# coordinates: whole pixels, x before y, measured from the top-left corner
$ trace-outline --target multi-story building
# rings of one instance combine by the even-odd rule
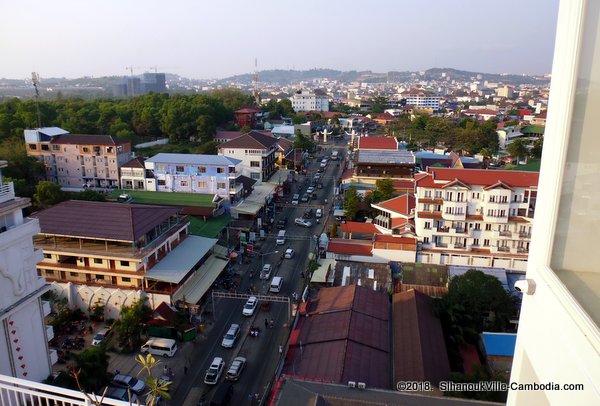
[[[38,274],[52,282],[52,289],[61,296],[69,299],[71,305],[86,309],[95,304],[105,305],[105,317],[116,318],[122,305],[147,295],[153,308],[162,302],[172,303],[183,298],[189,303],[195,304],[205,292],[227,263],[226,259],[218,258],[211,253],[217,249],[216,240],[188,235],[189,220],[180,214],[181,208],[174,207],[82,201],[66,201],[34,215],[40,222],[40,231],[34,240],[34,246],[43,251],[43,260],[37,264]],[[226,250],[218,256],[226,257]]]
[[[537,194],[537,187],[539,174],[535,172],[501,171],[466,169],[429,168],[427,173],[415,175],[416,202],[415,230],[423,247],[419,255],[419,262],[429,263],[506,268],[519,271],[525,271],[531,238],[531,229]]]
[[[42,258],[42,252],[33,248],[32,239],[39,230],[39,222],[34,219],[23,218],[22,210],[30,205],[29,199],[15,196],[13,183],[3,181],[0,171],[0,338],[0,374],[20,378],[38,381],[46,379],[52,371],[52,366],[57,360],[56,350],[49,352],[48,343],[53,337],[53,327],[44,325],[44,317],[50,313],[49,303],[41,300],[41,297],[49,288],[44,279],[37,276],[35,266]],[[0,169],[7,166],[7,161],[0,161]]]
[[[27,155],[35,157],[44,163],[46,178],[57,183],[62,187],[79,189],[87,187],[100,188],[119,188],[120,166],[127,162],[131,159],[131,143],[109,135],[71,134],[66,131],[56,127],[27,130],[24,133]]]
[[[195,193],[208,194],[216,194],[232,202],[236,201],[242,196],[243,185],[237,181],[242,172],[242,160],[219,155],[160,153],[144,161],[147,176],[146,181],[146,190],[150,191]]]
[[[120,189],[137,190],[146,190],[146,169],[144,165],[144,159],[140,157],[135,157],[121,166],[120,183]]]
[[[278,150],[278,140],[275,138],[257,131],[252,131],[225,143],[219,145],[218,154],[222,156],[233,158],[242,162],[242,174],[259,182],[267,180],[275,171],[276,153]]]
[[[401,93],[401,97],[406,100],[406,105],[414,107],[415,109],[424,110],[429,110],[435,112],[439,110],[440,106],[440,97],[433,92],[422,89],[411,89]]]
[[[326,93],[318,89],[313,92],[306,90],[299,90],[290,98],[294,112],[311,111],[329,111],[329,99]]]
[[[353,162],[352,177],[352,181],[362,183],[375,184],[378,179],[392,178],[393,179],[412,178],[415,165],[415,157],[413,153],[407,150],[371,149],[359,149],[355,154]]]

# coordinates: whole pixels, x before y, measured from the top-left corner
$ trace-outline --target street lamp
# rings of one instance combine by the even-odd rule
[[[261,266],[262,264],[261,270],[263,266],[264,268],[264,256],[267,255],[279,253],[279,251],[277,250],[272,252],[262,253],[260,254],[261,258]]]

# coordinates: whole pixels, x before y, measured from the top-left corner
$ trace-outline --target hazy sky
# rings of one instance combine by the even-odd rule
[[[56,0],[52,1],[8,0],[2,2],[0,30],[0,77],[20,79],[29,77],[32,71],[37,71],[41,77],[68,77],[118,75],[128,75],[127,66],[139,67],[133,72],[139,74],[156,65],[158,70],[193,78],[220,78],[236,74],[253,72],[256,57],[259,70],[329,68],[344,70],[401,71],[445,67],[493,73],[550,73],[552,63],[558,0],[386,0],[357,1],[353,0],[259,0],[249,1],[227,0]]]

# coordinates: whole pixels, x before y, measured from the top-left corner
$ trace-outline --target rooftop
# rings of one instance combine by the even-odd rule
[[[277,139],[272,136],[253,130],[246,134],[240,136],[230,141],[224,143],[219,146],[220,150],[227,148],[241,148],[264,149],[269,149],[277,143]]]
[[[486,186],[493,185],[500,182],[512,187],[537,187],[539,177],[539,173],[535,172],[497,170],[462,169],[440,168],[435,168],[429,167],[426,176],[420,176],[416,181],[417,186],[437,188],[443,187],[445,183],[457,180],[468,185],[475,185]]]
[[[393,212],[406,216],[410,216],[413,212],[416,205],[416,201],[414,195],[409,194],[405,194],[376,204],[372,204],[374,207],[386,209]]]
[[[358,148],[363,150],[367,149],[382,150],[398,150],[398,141],[393,137],[362,136],[358,138]]]
[[[126,194],[130,195],[135,203],[144,204],[154,204],[174,206],[210,206],[214,207],[215,195],[211,194],[184,193],[176,192],[160,192],[133,190],[115,190],[111,192],[111,198],[116,198],[121,194]]]
[[[61,134],[52,139],[51,142],[53,144],[64,144],[87,145],[101,145],[114,146],[131,143],[129,141],[121,139],[111,135],[78,134]]]
[[[396,165],[401,164],[415,164],[415,157],[412,152],[404,150],[363,150],[359,149],[357,153],[356,160],[357,163],[372,163]]]
[[[220,155],[196,154],[170,153],[158,153],[158,154],[146,160],[146,162],[157,163],[183,164],[202,165],[223,165],[227,166],[232,165],[236,165],[242,161],[240,160]]]

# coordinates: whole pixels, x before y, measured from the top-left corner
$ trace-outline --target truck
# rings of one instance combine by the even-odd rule
[[[333,152],[332,150],[331,156],[331,160],[338,160],[338,152],[339,151],[335,150]]]

